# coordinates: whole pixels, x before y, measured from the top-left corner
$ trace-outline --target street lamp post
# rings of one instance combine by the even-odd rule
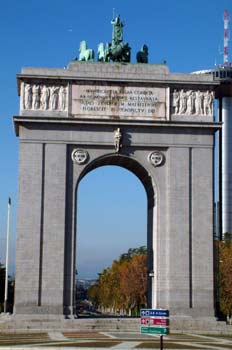
[[[11,200],[9,197],[8,204],[8,208],[7,225],[7,232],[6,249],[6,255],[5,272],[5,286],[4,303],[4,313],[8,312],[7,311],[8,293],[8,274],[9,256],[9,248],[10,230],[10,216],[11,204]]]

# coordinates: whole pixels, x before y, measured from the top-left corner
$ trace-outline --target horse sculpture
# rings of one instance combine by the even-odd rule
[[[148,63],[148,46],[144,44],[141,49],[141,51],[137,52],[136,56],[137,62],[138,63]]]
[[[98,61],[101,62],[105,62],[105,55],[104,42],[103,44],[102,42],[98,44]]]
[[[109,50],[109,43],[106,43],[106,45],[104,48],[104,44],[102,41],[100,44],[99,42],[98,49],[98,61],[101,62],[108,62],[110,61]]]
[[[79,55],[79,61],[93,61],[94,59],[94,51],[92,49],[88,49],[87,47],[86,40],[85,42],[84,40],[80,42]]]

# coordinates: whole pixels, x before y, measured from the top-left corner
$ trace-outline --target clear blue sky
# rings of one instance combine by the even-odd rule
[[[13,256],[16,226],[18,158],[18,141],[14,134],[12,116],[18,114],[19,106],[16,84],[16,76],[23,66],[44,67],[64,67],[76,56],[80,41],[85,39],[89,47],[96,50],[99,42],[107,42],[111,40],[112,27],[110,23],[112,16],[112,8],[125,22],[124,41],[128,41],[132,49],[132,62],[135,62],[135,54],[145,42],[149,47],[149,63],[160,63],[166,59],[171,72],[189,72],[213,67],[215,63],[220,64],[224,60],[220,52],[223,48],[223,10],[228,9],[232,16],[232,2],[227,0],[142,0],[90,0],[86,1],[72,0],[12,0],[2,1],[0,15],[0,45],[1,49],[0,60],[1,64],[0,105],[0,258],[4,253],[7,206],[8,196],[12,197],[13,206],[12,213],[12,243],[11,266],[14,262]],[[80,201],[80,242],[83,247],[79,270],[81,276],[91,277],[95,272],[92,266],[102,267],[128,248],[146,243],[146,198],[142,187],[135,177],[124,170],[106,169],[102,168],[88,175],[82,182],[79,193]],[[110,195],[108,199],[97,193],[99,189]],[[84,265],[84,260],[88,255],[92,257]],[[94,187],[96,191],[96,198],[92,196]],[[104,207],[102,202],[107,200],[108,206]],[[118,219],[115,223],[112,218],[115,214]],[[94,232],[94,241],[88,236]],[[87,241],[91,241],[92,246],[87,246]],[[232,47],[230,57],[232,61]],[[90,215],[90,206],[93,214]]]

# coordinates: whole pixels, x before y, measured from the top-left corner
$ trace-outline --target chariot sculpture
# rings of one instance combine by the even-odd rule
[[[120,15],[119,15],[112,19],[111,23],[113,27],[112,36],[112,42],[104,44],[103,42],[99,43],[98,48],[97,54],[97,58],[98,62],[122,62],[129,63],[131,59],[131,49],[128,42],[123,42],[123,31],[124,23],[120,19]],[[94,61],[94,50],[87,48],[86,40],[82,40],[80,44],[79,52],[79,56],[78,61]],[[148,63],[148,49],[147,45],[143,45],[141,50],[136,54],[137,63]]]
[[[98,49],[98,61],[105,62],[113,61],[114,62],[130,62],[130,53],[131,49],[128,43],[124,43],[123,40],[123,30],[124,24],[121,22],[119,14],[116,18],[111,21],[111,23],[113,26],[112,38],[112,42],[105,45],[102,43],[99,44]]]

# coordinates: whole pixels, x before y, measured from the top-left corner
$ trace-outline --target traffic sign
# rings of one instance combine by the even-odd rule
[[[141,317],[141,322],[140,320],[141,325],[148,326],[155,326],[153,325],[167,327],[169,323],[169,320],[167,318],[155,317],[157,318],[153,317]]]
[[[154,325],[158,326],[167,327],[169,324],[169,320],[166,318],[150,318],[150,322],[149,323],[150,325]]]
[[[150,318],[148,317],[143,318],[145,317],[141,317],[140,323],[142,324],[140,325],[149,325],[150,323]]]
[[[165,317],[169,317],[169,310],[165,309],[141,309],[140,312],[140,316],[143,317],[150,317],[154,316]]]
[[[169,310],[165,309],[141,309],[140,313],[141,317],[141,333],[143,333],[154,334],[165,335],[169,333],[169,317],[168,319],[169,314]]]
[[[153,334],[166,335],[168,334],[169,330],[166,326],[165,328],[163,327],[150,327],[142,326],[141,329],[141,333]]]

